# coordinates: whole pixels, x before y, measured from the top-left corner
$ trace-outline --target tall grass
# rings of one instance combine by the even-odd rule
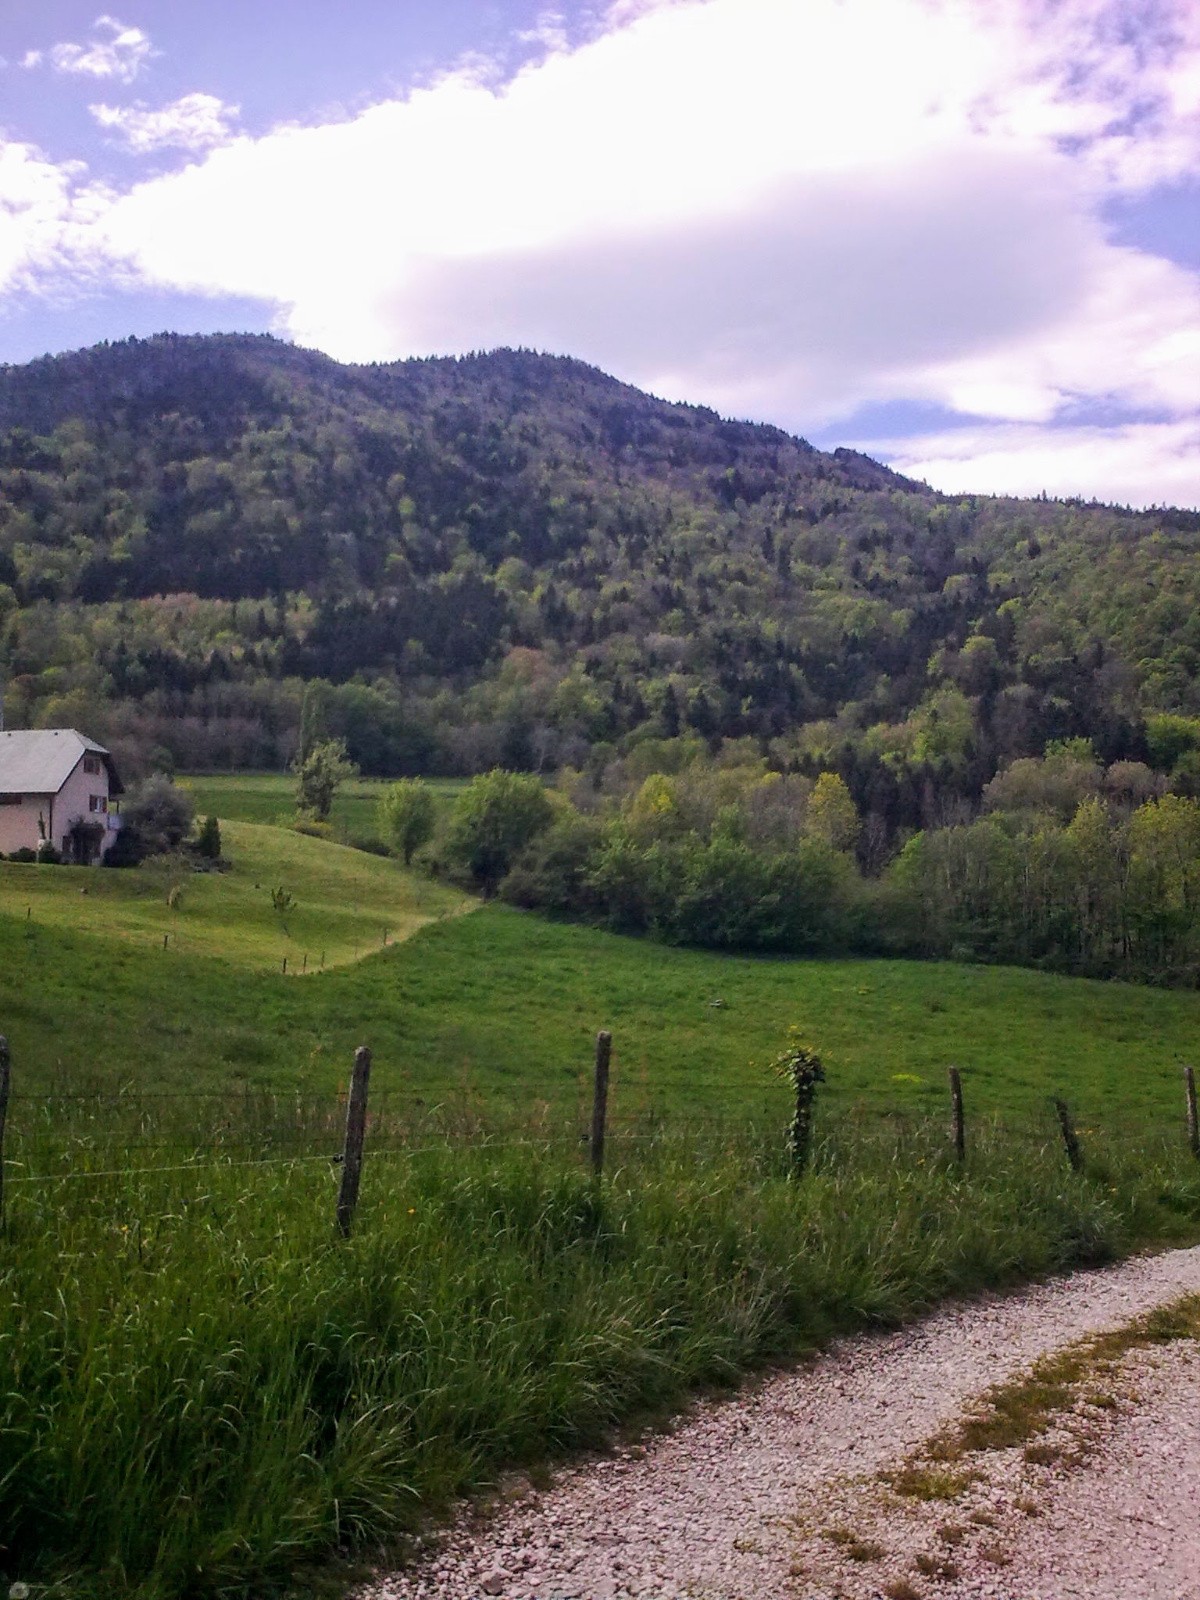
[[[1170,1149],[1095,1151],[1088,1173],[1071,1175],[1056,1147],[990,1130],[976,1141],[964,1173],[951,1167],[933,1130],[862,1131],[845,1124],[818,1148],[813,1170],[799,1183],[785,1176],[779,1138],[728,1130],[613,1138],[614,1170],[597,1186],[564,1141],[370,1155],[356,1229],[348,1243],[333,1238],[334,1168],[323,1158],[247,1166],[225,1159],[169,1173],[100,1174],[145,1164],[144,1125],[124,1147],[79,1139],[69,1166],[29,1133],[10,1179],[71,1172],[57,1181],[10,1182],[0,1276],[0,1574],[71,1594],[161,1597],[249,1594],[334,1550],[392,1538],[502,1470],[601,1440],[622,1418],[679,1402],[691,1387],[727,1381],[756,1363],[816,1346],[838,1331],[896,1324],[944,1296],[1109,1258],[1138,1243],[1195,1233],[1200,1217],[1200,1164]]]

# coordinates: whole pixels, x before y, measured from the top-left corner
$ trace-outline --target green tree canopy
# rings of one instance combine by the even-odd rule
[[[405,866],[411,865],[414,853],[432,837],[435,820],[435,806],[433,797],[426,784],[419,779],[403,779],[389,786],[381,797],[378,808],[379,823],[386,837],[401,852]]]
[[[533,776],[497,769],[474,778],[454,803],[446,849],[452,859],[462,865],[485,894],[492,893],[522,850],[552,823],[554,806],[541,783]]]
[[[343,781],[358,775],[358,768],[348,757],[345,742],[339,739],[315,743],[303,758],[298,758],[294,768],[297,778],[296,800],[298,811],[322,821],[328,819],[337,790]]]

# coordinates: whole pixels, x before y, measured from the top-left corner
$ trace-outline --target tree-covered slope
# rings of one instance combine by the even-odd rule
[[[1048,739],[1087,735],[1105,759],[1146,756],[1146,714],[1200,711],[1199,517],[1057,502],[940,496],[851,451],[822,452],[780,431],[653,399],[576,361],[519,351],[351,368],[267,338],[161,336],[0,369],[0,663],[10,723],[71,721],[197,764],[278,763],[293,747],[304,680],[326,681],[322,716],[371,770],[472,770],[497,760],[548,767],[644,737],[754,738],[781,760],[838,765],[859,789],[893,787],[892,805],[913,810],[927,786],[972,797],[1006,759],[1040,751]]]

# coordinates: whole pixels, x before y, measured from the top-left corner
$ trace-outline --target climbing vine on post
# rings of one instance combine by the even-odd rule
[[[771,1063],[774,1072],[791,1083],[795,1096],[794,1114],[788,1130],[787,1151],[793,1174],[798,1176],[806,1170],[811,1154],[814,1097],[817,1084],[825,1081],[825,1071],[820,1057],[811,1046],[800,1039],[798,1029],[793,1027],[788,1030],[788,1045]]]

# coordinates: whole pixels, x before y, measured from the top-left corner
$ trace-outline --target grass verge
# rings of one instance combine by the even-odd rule
[[[1187,1159],[1129,1158],[1105,1183],[1065,1173],[1060,1159],[983,1144],[965,1176],[938,1162],[910,1169],[871,1145],[825,1155],[803,1183],[782,1176],[774,1148],[665,1138],[645,1143],[599,1187],[566,1150],[432,1149],[370,1164],[357,1229],[348,1244],[332,1238],[335,1172],[321,1159],[253,1168],[213,1165],[162,1175],[88,1176],[101,1157],[85,1150],[63,1182],[11,1184],[0,1285],[0,1572],[63,1596],[259,1595],[310,1561],[399,1537],[462,1492],[492,1483],[500,1472],[602,1441],[614,1426],[642,1411],[678,1405],[692,1387],[729,1381],[755,1364],[818,1346],[837,1331],[896,1324],[943,1297],[1109,1257],[1200,1222],[1200,1166]]]

